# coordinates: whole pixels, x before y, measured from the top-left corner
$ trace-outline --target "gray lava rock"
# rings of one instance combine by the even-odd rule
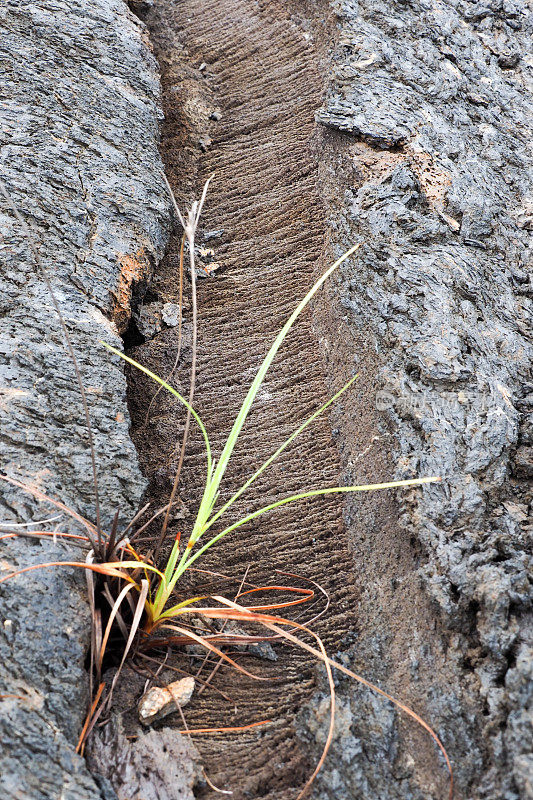
[[[176,730],[167,727],[147,732],[141,730],[134,741],[130,741],[125,734],[119,717],[94,736],[91,742],[88,758],[89,766],[105,788],[113,787],[118,800],[194,800],[194,787],[203,780],[199,754],[191,741]]]
[[[382,362],[382,394],[376,398],[385,429],[395,431],[398,478],[438,474],[445,480],[401,501],[403,525],[424,554],[419,576],[436,609],[435,638],[447,668],[432,667],[431,647],[416,642],[417,619],[413,619],[412,668],[426,667],[427,713],[454,760],[459,797],[504,800],[533,797],[533,749],[531,657],[533,653],[531,529],[531,366],[532,362],[530,269],[531,128],[533,105],[528,87],[527,54],[531,49],[531,18],[525,3],[493,0],[480,4],[451,0],[395,2],[342,0],[336,4],[341,24],[333,78],[318,120],[325,125],[347,134],[344,151],[352,157],[357,180],[346,192],[337,224],[339,253],[356,240],[365,242],[355,258],[341,267],[342,277],[336,291],[355,330],[371,331]],[[376,777],[375,764],[362,765],[359,740],[374,748],[381,717],[360,720],[337,738],[333,754],[343,765],[341,784],[334,792],[329,768],[319,779],[318,798],[370,797],[419,798],[417,782],[399,778],[398,766],[406,762],[390,730],[388,756],[395,765]],[[370,643],[361,642],[359,657],[379,666],[386,681],[387,652],[379,659]],[[340,705],[350,707],[359,690],[342,686]],[[302,736],[313,736],[311,719],[303,720]]]
[[[120,0],[7,0],[0,9],[0,75],[1,93],[0,160],[2,177],[20,213],[32,227],[40,254],[52,282],[74,344],[87,391],[96,445],[103,521],[107,525],[118,507],[123,522],[136,510],[145,485],[129,435],[123,368],[99,343],[100,338],[121,348],[120,333],[126,328],[131,309],[164,249],[170,215],[158,150],[159,85],[157,71],[144,27]],[[46,569],[22,575],[0,586],[0,696],[0,795],[7,798],[100,798],[102,793],[74,749],[86,711],[87,677],[84,668],[89,628],[83,573],[67,569]],[[17,220],[2,199],[0,205],[0,404],[2,408],[1,463],[3,472],[41,489],[93,520],[95,509],[86,433],[78,388],[50,297]],[[81,560],[85,554],[80,548],[47,540],[15,538],[2,541],[1,571],[54,560]],[[58,514],[56,509],[4,484],[0,492],[0,520],[20,523]],[[62,514],[59,530],[73,528],[68,518]]]

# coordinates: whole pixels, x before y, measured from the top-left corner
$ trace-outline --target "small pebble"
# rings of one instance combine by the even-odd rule
[[[193,677],[187,677],[171,683],[164,687],[152,687],[140,700],[138,706],[138,714],[141,724],[147,726],[175,711],[178,707],[182,708],[187,705],[191,698],[195,687],[195,681]]]
[[[172,303],[165,303],[162,307],[162,319],[165,324],[169,327],[175,327],[179,325],[180,313],[180,309],[178,304]]]

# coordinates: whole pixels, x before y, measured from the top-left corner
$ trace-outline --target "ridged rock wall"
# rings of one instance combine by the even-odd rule
[[[0,75],[2,102],[0,109],[0,160],[2,177],[21,215],[32,225],[40,255],[51,279],[75,347],[89,399],[97,453],[103,519],[108,524],[118,507],[123,522],[135,512],[145,486],[130,437],[123,370],[98,343],[101,338],[120,348],[132,305],[164,248],[169,220],[169,205],[161,178],[162,168],[158,151],[159,86],[157,69],[144,27],[121,0],[7,0],[0,9]],[[83,574],[53,568],[19,577],[0,586],[0,741],[0,795],[7,798],[96,798],[102,796],[81,758],[73,753],[86,709],[88,679],[83,666],[89,628]],[[46,492],[94,520],[94,498],[86,432],[77,384],[51,300],[20,226],[3,198],[0,202],[0,338],[1,470]],[[80,549],[44,540],[16,538],[1,541],[1,573],[38,562],[85,557]],[[1,519],[21,524],[58,513],[17,490],[1,485]],[[45,527],[67,530],[69,520],[64,516]]]

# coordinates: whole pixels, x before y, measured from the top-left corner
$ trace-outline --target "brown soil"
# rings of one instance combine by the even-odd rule
[[[208,242],[220,266],[214,277],[199,281],[199,364],[195,405],[208,425],[215,451],[219,451],[260,360],[288,315],[330,259],[323,194],[333,177],[320,172],[316,155],[325,145],[314,125],[314,113],[321,103],[323,81],[320,70],[331,34],[321,2],[307,2],[314,27],[294,11],[307,5],[273,0],[162,0],[146,19],[162,71],[165,120],[162,130],[162,151],[170,182],[182,207],[198,196],[206,176],[214,175],[201,227],[204,233],[223,229],[221,236]],[[315,627],[331,651],[339,650],[358,628],[355,578],[368,560],[376,562],[375,531],[380,531],[380,558],[391,576],[410,571],[411,559],[395,534],[396,509],[390,496],[379,495],[357,500],[358,524],[351,526],[353,540],[349,542],[343,522],[344,501],[337,496],[286,507],[258,520],[211,552],[203,566],[240,579],[249,565],[255,582],[278,582],[277,568],[318,580],[331,597],[330,611]],[[189,727],[244,724],[268,718],[273,721],[260,732],[196,740],[214,784],[234,791],[233,798],[294,798],[313,764],[294,736],[293,717],[314,687],[314,665],[306,656],[279,645],[277,663],[248,659],[241,663],[265,677],[281,678],[277,683],[255,683],[224,667],[213,684],[233,697],[238,711],[215,691],[198,695],[186,710]],[[375,358],[364,338],[354,343],[331,291],[325,292],[287,340],[259,396],[228,474],[226,495],[239,486],[290,432],[350,376],[356,351],[364,378],[333,415],[333,424],[342,417],[342,441],[351,441],[350,456],[363,449],[376,433],[376,421],[368,399],[374,395]],[[150,501],[161,506],[168,497],[184,422],[184,411],[161,391],[152,407],[148,426],[144,420],[155,386],[134,370],[128,379],[134,438],[144,471],[150,480]],[[303,488],[337,485],[348,461],[340,455],[328,418],[323,418],[269,469],[234,512],[240,515]],[[190,524],[202,487],[204,457],[201,438],[192,431],[179,495],[191,513],[171,526],[171,533]],[[161,375],[168,375],[175,358],[178,329],[166,329],[152,340],[131,349],[130,354]],[[175,236],[150,291],[161,301],[177,301],[179,235]],[[386,479],[392,472],[382,444],[356,466],[358,479]],[[190,363],[190,309],[185,310],[185,347],[175,383],[186,393]],[[330,163],[335,164],[335,139],[329,137]],[[197,796],[207,798],[218,796],[206,787]]]

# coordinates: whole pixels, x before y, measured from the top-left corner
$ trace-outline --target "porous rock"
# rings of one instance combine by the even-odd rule
[[[445,479],[401,500],[401,523],[420,553],[420,591],[433,603],[435,632],[425,642],[416,632],[427,621],[413,618],[402,649],[427,714],[453,759],[458,797],[512,800],[533,797],[533,748],[531,658],[533,651],[531,560],[531,447],[532,375],[530,239],[531,219],[531,123],[533,113],[528,72],[532,25],[526,2],[491,0],[481,4],[451,0],[395,2],[342,0],[335,4],[340,26],[332,79],[318,121],[346,136],[337,140],[353,172],[333,222],[339,253],[355,241],[364,242],[357,256],[344,265],[335,291],[349,325],[370,335],[381,367],[381,392],[373,399],[381,413],[383,431],[394,432],[398,478],[437,474]],[[427,795],[428,786],[418,785],[407,751],[398,745],[397,726],[389,727],[390,709],[379,704],[372,715],[359,714],[336,735],[330,763],[319,778],[318,798],[416,798]],[[392,670],[389,654],[392,630],[384,628],[377,639],[362,634],[357,649],[357,661],[386,686]],[[324,694],[317,694],[301,720],[300,734],[310,742]],[[359,690],[343,682],[339,689],[341,708],[355,710]]]
[[[0,160],[3,179],[19,212],[31,226],[44,265],[50,276],[76,351],[87,392],[96,447],[103,523],[107,525],[118,507],[123,522],[136,510],[145,485],[129,435],[124,374],[118,358],[111,358],[99,343],[100,338],[120,348],[120,334],[127,326],[131,308],[164,248],[169,221],[169,205],[160,176],[162,169],[158,153],[159,79],[144,27],[121,0],[6,0],[0,9],[0,78],[3,101],[0,112]],[[101,790],[74,749],[86,711],[88,691],[84,662],[90,626],[82,573],[63,568],[34,571],[3,584],[0,590],[0,741],[0,794],[6,798],[87,800],[101,797]],[[87,437],[75,376],[49,294],[18,221],[3,198],[0,202],[0,403],[2,410],[0,449],[2,471],[45,491],[94,521],[95,509]],[[42,562],[85,558],[81,549],[48,540],[17,538],[2,540],[1,573]],[[0,519],[21,523],[57,514],[58,510],[13,487],[1,485]],[[65,514],[46,527],[72,528]]]
[[[194,800],[194,787],[203,779],[199,755],[191,741],[176,730],[162,727],[159,731],[140,732],[132,741],[126,737],[119,716],[92,738],[88,762],[104,789],[108,791],[111,786],[118,800]]]

